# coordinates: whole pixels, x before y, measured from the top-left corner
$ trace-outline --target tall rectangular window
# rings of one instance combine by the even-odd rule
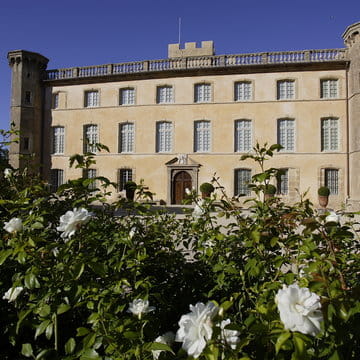
[[[84,128],[84,143],[83,150],[84,148],[84,153],[88,152],[92,152],[94,153],[96,152],[96,148],[95,144],[98,143],[98,129],[97,125],[92,124],[90,125],[85,125]]]
[[[135,89],[133,88],[122,88],[124,89],[120,89],[119,98],[119,104],[122,105],[134,105],[135,103]]]
[[[62,185],[64,182],[64,171],[61,169],[52,169],[51,172],[51,185],[52,191],[56,191],[60,185]]]
[[[58,109],[59,105],[59,93],[54,93],[52,96],[52,108],[54,109]]]
[[[194,124],[194,152],[208,152],[210,151],[211,143],[211,130],[210,121],[196,121]]]
[[[123,123],[125,124],[120,124],[119,135],[119,152],[124,153],[132,153],[134,150],[134,124],[132,123]]]
[[[86,91],[85,94],[85,101],[84,103],[85,107],[98,107],[99,105],[99,92],[94,90],[90,91]]]
[[[236,120],[235,123],[235,152],[247,152],[251,150],[252,148],[252,124],[251,120],[247,120],[243,119],[245,120]]]
[[[338,96],[338,80],[336,79],[325,79],[321,80],[321,98],[326,98],[324,99],[331,98],[337,98]]]
[[[251,182],[251,170],[249,169],[236,169],[235,172],[235,196],[241,195],[245,195],[247,196],[251,195],[251,191],[249,187],[249,183]]]
[[[122,191],[126,188],[125,187],[126,182],[131,181],[133,181],[133,173],[132,169],[124,168],[118,170],[118,191]]]
[[[83,172],[83,178],[88,179],[95,179],[97,175],[97,173],[96,169],[84,169]],[[88,186],[89,189],[94,190],[96,189],[96,181],[94,180],[95,181],[91,181]]]
[[[172,150],[172,123],[170,122],[158,122],[156,125],[156,151],[159,152],[171,152]]]
[[[339,173],[338,169],[325,169],[324,178],[325,176],[325,186],[327,186],[329,188],[331,196],[332,195],[337,195],[339,192]]]
[[[252,83],[249,81],[242,81],[240,82],[236,82],[234,86],[234,97],[235,101],[250,101],[252,98]]]
[[[295,82],[292,80],[281,80],[277,82],[277,99],[280,100],[285,100],[294,99],[295,97]]]
[[[52,128],[52,153],[55,154],[63,154],[64,152],[64,144],[65,132],[64,127],[58,126]]]
[[[171,86],[158,86],[157,89],[157,98],[156,100],[158,104],[166,103],[170,103],[174,102],[173,93],[173,87]]]
[[[211,92],[211,84],[203,83],[201,84],[195,84],[194,89],[194,102],[198,103],[205,102],[210,102],[212,101]]]
[[[277,194],[282,195],[288,195],[289,191],[289,173],[288,169],[281,169],[280,173],[278,174],[277,181]]]
[[[280,151],[294,151],[295,149],[295,120],[293,119],[279,119],[278,122],[278,139],[277,143],[283,146],[283,149]]]
[[[327,118],[321,120],[321,147],[322,151],[337,151],[339,148],[339,142],[338,123],[338,119],[336,118]]]

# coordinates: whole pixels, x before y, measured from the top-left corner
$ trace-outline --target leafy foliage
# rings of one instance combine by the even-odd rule
[[[225,359],[358,359],[360,355],[360,310],[358,214],[343,214],[341,224],[326,221],[326,215],[319,215],[309,201],[303,198],[296,205],[285,205],[278,196],[263,202],[262,196],[271,179],[278,174],[278,169],[265,169],[266,161],[280,146],[256,145],[254,152],[242,157],[254,159],[260,165],[260,172],[253,176],[251,186],[255,197],[248,202],[248,210],[241,209],[227,196],[216,177],[212,181],[217,194],[201,202],[203,216],[194,218],[190,211],[181,219],[165,211],[154,211],[147,204],[121,199],[112,205],[105,201],[114,184],[104,178],[71,180],[52,194],[48,185],[26,171],[15,170],[0,189],[1,238],[0,243],[0,285],[3,295],[9,288],[24,287],[14,302],[0,301],[2,340],[0,344],[1,359],[78,359],[82,360],[153,359],[153,351],[160,350],[159,359],[188,359],[179,342],[172,345],[154,342],[158,336],[170,331],[177,332],[179,318],[188,311],[190,304],[212,301],[221,308],[213,322],[213,334],[199,358],[208,360]],[[281,322],[275,301],[278,290],[295,282],[320,296],[324,320],[321,332],[315,336],[287,330]],[[57,229],[60,217],[68,211],[80,207],[88,209],[94,214],[89,221],[79,226],[75,234],[64,241]],[[227,318],[232,320],[225,328],[239,334],[239,343],[232,347],[221,339],[220,328],[214,325]],[[127,310],[134,299],[142,299],[157,309],[136,316]],[[96,161],[96,154],[88,153],[71,157],[72,165],[86,169]],[[22,219],[24,230],[7,233],[2,224],[15,217]],[[137,198],[150,198],[152,193],[142,183],[136,188]],[[97,189],[90,188],[87,180],[96,181]],[[192,201],[199,203],[197,196],[192,192]],[[98,150],[107,150],[101,145]]]

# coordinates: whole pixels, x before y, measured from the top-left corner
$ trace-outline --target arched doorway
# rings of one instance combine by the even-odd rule
[[[184,199],[185,199],[186,195],[185,189],[187,188],[191,190],[192,188],[192,181],[191,177],[188,172],[184,171],[179,171],[174,177],[172,187],[173,191],[172,192],[172,203],[175,204],[181,204]]]

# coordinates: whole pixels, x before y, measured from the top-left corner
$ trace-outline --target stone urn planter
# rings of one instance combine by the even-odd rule
[[[125,183],[124,188],[126,193],[126,197],[127,199],[132,201],[134,200],[135,192],[137,186],[135,182],[131,181],[129,181]]]
[[[211,193],[215,190],[213,185],[209,183],[206,182],[200,185],[200,189],[202,196],[203,199],[208,198],[210,197]]]
[[[330,191],[328,187],[324,186],[318,189],[318,199],[320,207],[324,209],[327,207],[329,198]]]

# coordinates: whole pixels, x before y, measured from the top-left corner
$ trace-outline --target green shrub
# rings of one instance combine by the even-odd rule
[[[211,194],[215,190],[213,185],[211,183],[205,182],[200,185],[200,190],[202,193]]]
[[[328,187],[324,186],[323,186],[319,188],[318,191],[318,195],[321,196],[329,196],[330,192],[330,189]]]
[[[273,195],[275,194],[277,190],[275,186],[271,184],[269,184],[265,185],[264,195],[265,194]]]

